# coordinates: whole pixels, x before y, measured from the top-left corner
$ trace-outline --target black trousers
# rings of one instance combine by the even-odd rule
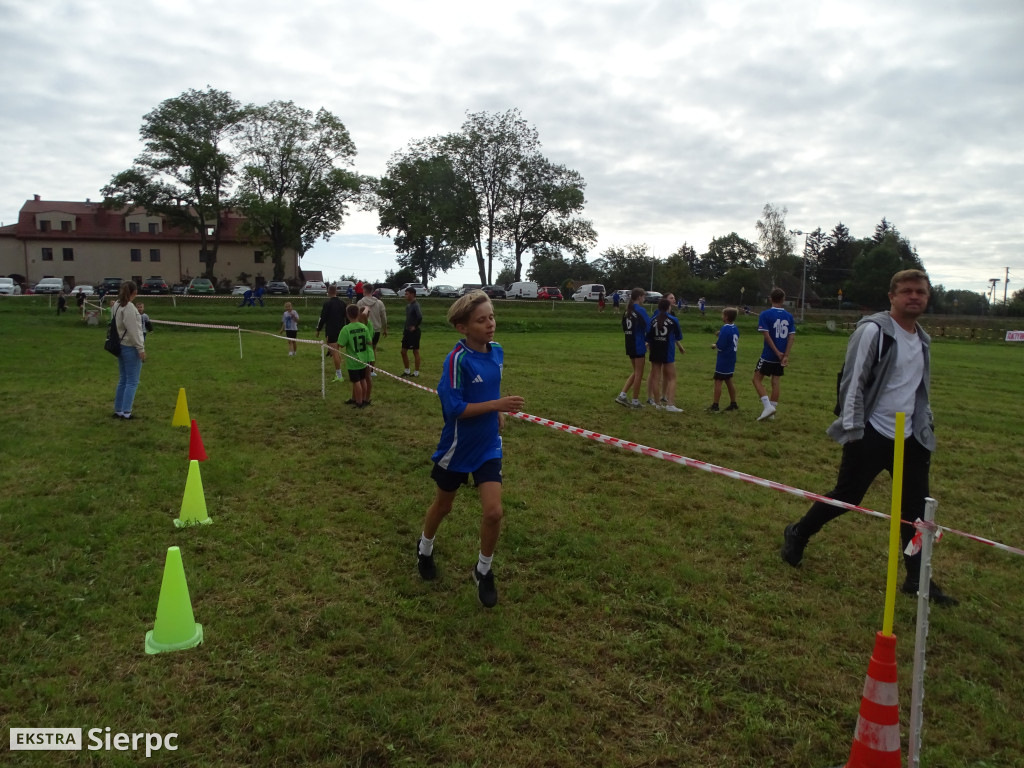
[[[874,479],[884,470],[893,475],[894,441],[881,435],[868,423],[863,439],[844,445],[836,487],[824,496],[859,506]],[[901,536],[904,550],[915,533],[914,520],[924,517],[925,498],[929,495],[929,477],[931,453],[912,436],[904,441],[904,465],[902,495]],[[819,531],[829,521],[845,513],[843,509],[817,501],[798,523],[797,528],[800,535],[809,538]],[[919,579],[920,553],[912,556],[904,555],[908,576],[913,582]]]

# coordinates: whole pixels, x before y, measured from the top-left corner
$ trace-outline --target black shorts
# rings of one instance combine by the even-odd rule
[[[297,335],[298,331],[296,330],[286,330],[286,334],[287,338],[292,339],[298,338],[297,337]]]
[[[770,377],[776,376],[780,377],[784,375],[784,367],[778,362],[767,361],[763,358],[760,358],[756,366],[755,371],[760,373],[765,376]]]
[[[332,328],[325,328],[325,339],[328,344],[336,344],[340,334],[341,328],[334,329]]]
[[[726,381],[734,377],[734,372],[726,373],[721,373],[716,371],[713,376],[713,380]]]
[[[364,367],[359,369],[348,369],[349,378],[351,382],[356,382],[366,379],[369,369]]]
[[[371,344],[375,349],[379,341],[381,334],[379,331],[373,333]]]
[[[650,353],[649,358],[651,364],[666,364],[668,363],[666,350],[657,351],[652,349]]]
[[[414,330],[410,330],[406,329],[403,333],[402,342],[402,348],[409,350],[418,350],[420,346],[421,330],[418,328]]]
[[[430,476],[435,480],[439,489],[446,492],[455,492],[460,486],[468,483],[469,473],[451,471],[440,467],[436,462]],[[502,482],[502,462],[500,458],[496,458],[487,461],[472,472],[475,487],[487,482]]]

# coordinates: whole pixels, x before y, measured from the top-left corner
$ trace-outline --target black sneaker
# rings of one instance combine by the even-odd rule
[[[715,413],[720,412],[720,409],[718,403],[714,403],[706,409],[709,412]]]
[[[780,551],[782,559],[795,568],[800,564],[808,539],[799,534],[795,523],[787,526],[784,532],[784,543]]]
[[[437,576],[437,570],[434,561],[433,555],[423,555],[419,550],[419,539],[417,539],[416,548],[418,559],[418,570],[420,575],[423,580],[430,581],[435,580]]]
[[[349,405],[355,405],[356,403],[354,399],[350,398],[345,401],[344,400],[344,404]]]
[[[737,403],[733,402],[723,410],[727,411],[738,411],[739,407]]]
[[[929,590],[929,600],[937,605],[945,607],[954,607],[959,605],[959,600],[945,593],[934,580],[931,580]],[[908,578],[903,584],[901,588],[901,592],[916,597],[919,590],[919,583]]]
[[[478,597],[481,604],[487,608],[491,608],[495,606],[498,600],[498,595],[495,585],[493,568],[485,575],[480,574],[476,566],[474,566],[473,573],[473,578],[478,588]]]

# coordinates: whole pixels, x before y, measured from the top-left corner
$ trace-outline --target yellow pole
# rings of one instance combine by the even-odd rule
[[[900,528],[901,522],[904,451],[905,412],[897,412],[895,416],[895,433],[892,480],[893,479],[892,489],[886,594],[883,628],[883,634],[891,637],[893,629],[897,578],[900,553]]]

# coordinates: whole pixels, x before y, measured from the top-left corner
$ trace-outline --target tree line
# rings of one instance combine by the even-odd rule
[[[712,239],[702,254],[686,241],[668,257],[656,258],[645,243],[609,247],[590,260],[586,257],[598,239],[592,222],[583,217],[586,184],[580,173],[543,156],[538,133],[515,108],[501,113],[468,113],[459,131],[415,140],[392,156],[380,179],[354,171],[356,148],[342,121],[323,107],[315,113],[288,101],[243,105],[228,93],[208,87],[168,99],[144,116],[140,132],[144,149],[130,168],[115,175],[101,191],[107,206],[139,206],[199,235],[206,276],[213,278],[222,221],[233,210],[245,216],[245,235],[271,250],[275,280],[284,277],[284,250],[293,249],[302,257],[320,237],[330,239],[353,207],[378,211],[380,233],[393,238],[399,270],[388,274],[388,281],[429,281],[459,265],[472,253],[481,284],[506,284],[526,278],[547,286],[599,282],[613,289],[640,286],[728,303],[758,303],[777,284],[793,299],[805,292],[809,306],[884,307],[889,277],[901,268],[925,268],[914,246],[884,217],[869,238],[855,238],[841,221],[830,231],[797,232],[786,228],[786,209],[767,203],[756,223],[757,243],[733,233]],[[933,311],[978,314],[992,310],[985,295],[970,291],[948,291],[937,285],[932,300]],[[1016,292],[1012,306],[1024,305],[1024,291]]]

